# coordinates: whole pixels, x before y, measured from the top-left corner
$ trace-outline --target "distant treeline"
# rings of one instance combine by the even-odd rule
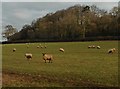
[[[118,40],[120,35],[120,29],[117,28],[120,28],[120,13],[119,15],[120,10],[118,7],[114,7],[108,12],[102,9],[102,10],[95,6],[96,5],[88,6],[89,8],[87,9],[83,6],[76,5],[71,7],[70,7],[65,10],[61,10],[54,13],[49,13],[45,16],[42,18],[38,18],[38,19],[33,21],[30,25],[27,25],[27,24],[22,27],[21,31],[18,32],[8,38],[8,41],[11,42],[24,42],[29,41],[33,42],[44,41],[44,42],[49,41],[47,42],[52,41],[56,42],[59,41],[80,41],[99,40]],[[85,9],[87,10],[84,10]]]
[[[50,42],[74,42],[83,41],[81,42],[88,41],[103,41],[114,40],[118,40],[119,41],[120,40],[120,36],[115,36],[117,37],[113,36],[115,37],[110,36],[107,36],[103,37],[87,37],[84,39],[80,38],[82,39],[76,40],[55,40],[53,39],[52,41],[52,39],[48,41],[47,39],[45,40],[23,40],[9,41],[4,41],[0,43],[5,44],[19,43],[30,43],[43,42],[43,43]]]

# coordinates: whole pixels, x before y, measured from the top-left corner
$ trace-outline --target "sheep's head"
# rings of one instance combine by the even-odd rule
[[[116,50],[114,47],[113,49],[114,53]]]
[[[43,55],[43,56],[47,53],[42,53]]]
[[[24,55],[27,56],[27,53]]]

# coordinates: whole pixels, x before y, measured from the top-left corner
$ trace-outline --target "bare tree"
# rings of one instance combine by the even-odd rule
[[[2,34],[3,37],[8,39],[9,41],[9,37],[15,34],[16,32],[17,34],[17,29],[15,28],[11,25],[7,25],[6,24],[5,29]]]

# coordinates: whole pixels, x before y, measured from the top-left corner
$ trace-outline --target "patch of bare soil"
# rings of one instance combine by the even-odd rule
[[[14,73],[7,73],[3,72],[2,77],[2,84],[3,88],[5,86],[12,86],[12,87],[16,86],[20,87],[21,86],[26,86],[29,85],[27,86],[32,85],[31,83],[33,82],[33,78],[27,75],[18,74]]]
[[[42,75],[43,76],[39,75],[23,74],[17,73],[7,72],[3,72],[2,75],[2,86],[5,87],[58,87],[56,86],[63,87],[82,87],[80,86],[84,87],[89,86],[94,87],[92,86],[97,87],[102,85],[94,84],[86,81],[76,82],[78,81],[67,79],[69,80],[64,80],[64,77],[63,79],[55,78],[56,77],[52,78],[54,77],[50,78],[52,77],[48,76],[47,77]]]

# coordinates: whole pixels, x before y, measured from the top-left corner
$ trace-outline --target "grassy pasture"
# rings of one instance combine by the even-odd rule
[[[30,48],[27,48],[26,44],[4,44],[2,47],[2,57],[3,81],[3,86],[27,86],[48,87],[64,87],[87,86],[114,86],[118,86],[118,49],[116,53],[112,54],[107,54],[108,49],[113,48],[119,49],[118,48],[118,42],[116,41],[96,41],[94,42],[62,42],[54,43],[56,42],[50,43],[46,43],[47,47],[46,49],[44,48],[37,48],[37,46],[41,43],[33,43],[29,44]],[[42,58],[42,53],[44,52],[49,53],[53,55],[54,57],[53,63],[44,63],[44,61]],[[26,52],[30,52],[34,55],[32,59],[29,63],[26,59],[25,56],[24,56]],[[87,49],[88,45],[100,45],[102,49]],[[58,48],[62,47],[65,49],[65,53],[60,52]],[[13,47],[17,49],[16,52],[12,52]],[[44,45],[44,42],[40,44]]]

